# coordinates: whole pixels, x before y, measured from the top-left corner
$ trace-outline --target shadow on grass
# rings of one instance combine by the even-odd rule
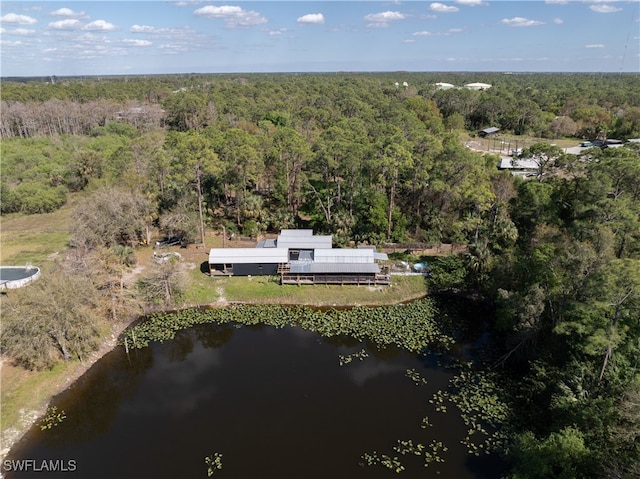
[[[200,272],[204,274],[209,275],[210,271],[209,269],[209,265],[208,261],[205,261],[201,263],[200,268]]]

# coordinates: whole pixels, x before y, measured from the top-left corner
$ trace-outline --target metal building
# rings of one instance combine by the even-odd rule
[[[378,261],[389,259],[386,254],[377,252],[372,247],[353,249],[332,248],[332,238],[328,235],[313,235],[313,230],[283,230],[276,240],[264,240],[258,243],[257,248],[215,248],[210,250],[209,259],[210,274],[239,275],[281,275],[281,284],[390,284],[390,275],[381,272]]]

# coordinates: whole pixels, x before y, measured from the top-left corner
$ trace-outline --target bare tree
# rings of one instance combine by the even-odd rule
[[[61,359],[68,360],[75,358],[82,359],[90,352],[96,349],[99,343],[99,332],[95,315],[98,299],[88,278],[74,274],[58,264],[53,270],[47,272],[49,278],[34,283],[23,289],[16,290],[2,300],[3,327],[1,333],[3,351],[19,364],[31,369],[39,369],[50,368]]]
[[[174,306],[184,291],[185,287],[185,279],[181,271],[180,265],[174,257],[171,260],[153,265],[147,274],[137,282],[136,286],[143,300],[150,306],[163,307]]]
[[[149,224],[153,217],[155,206],[148,198],[138,192],[118,187],[106,187],[97,191],[83,204],[76,209],[73,220],[74,225],[73,229],[72,244],[76,246],[84,246],[90,248],[101,246],[110,247],[116,245],[134,246],[149,239]]]

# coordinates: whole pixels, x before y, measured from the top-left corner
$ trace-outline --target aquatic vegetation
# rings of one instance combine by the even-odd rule
[[[208,478],[212,476],[216,470],[222,470],[222,454],[217,452],[213,454],[205,457],[204,460],[208,468],[207,475],[208,473]]]
[[[460,443],[467,445],[469,454],[479,455],[483,451],[488,454],[501,447],[505,439],[501,426],[508,423],[510,412],[509,406],[502,398],[509,397],[507,393],[501,390],[494,373],[489,372],[472,370],[471,365],[467,363],[466,368],[461,369],[450,381],[451,387],[448,398],[461,410],[461,417],[469,429],[467,435]],[[470,440],[473,435],[475,440]]]
[[[393,447],[393,450],[397,452],[402,455],[413,454],[418,456],[422,455],[422,454],[425,449],[425,445],[419,443],[414,445],[412,440],[398,440],[397,445]]]
[[[356,307],[346,310],[332,309],[325,311],[299,306],[292,307],[277,305],[240,305],[223,308],[201,309],[187,309],[174,312],[163,312],[155,313],[125,331],[121,339],[123,345],[126,339],[127,347],[139,348],[146,347],[151,341],[166,341],[174,338],[177,331],[205,323],[236,323],[246,325],[256,325],[260,324],[281,328],[288,326],[297,326],[327,337],[346,335],[359,340],[369,339],[380,347],[394,345],[419,354],[427,349],[446,351],[454,342],[453,338],[443,333],[435,320],[437,312],[432,302],[426,298],[412,303],[385,307]]]
[[[426,416],[422,418],[421,422],[421,426],[419,426],[423,429],[425,429],[428,427],[432,427],[433,425],[430,421],[428,416]]]
[[[440,441],[433,440],[429,445],[429,449],[424,451],[424,461],[425,459],[424,467],[428,467],[432,462],[443,463],[444,460],[440,454],[441,452],[445,452],[449,449]]]
[[[444,403],[448,398],[448,392],[441,390],[437,390],[428,402],[434,405],[437,412],[441,412],[446,413],[447,409],[446,405]]]
[[[428,467],[432,463],[443,463],[444,459],[441,454],[449,450],[442,441],[432,440],[427,447],[421,443],[415,443],[410,439],[408,440],[398,440],[395,446],[393,446],[393,451],[402,456],[411,455],[424,457],[424,467]],[[368,465],[366,466],[382,465],[398,473],[403,471],[405,468],[398,457],[385,454],[378,455],[375,450],[371,453],[364,453],[361,457],[365,462],[360,464],[361,466]]]
[[[47,430],[52,428],[60,424],[66,417],[66,413],[62,410],[58,412],[58,408],[55,406],[53,406],[48,408],[46,413],[40,422],[39,426],[42,431]]]
[[[354,360],[354,359],[358,359],[362,361],[369,356],[369,355],[365,349],[362,349],[361,351],[347,355],[339,355],[340,366],[342,366],[348,364]]]
[[[419,372],[417,370],[413,369],[407,369],[405,375],[408,377],[417,385],[426,385],[427,383],[427,379],[421,376]]]
[[[467,447],[468,453],[477,456],[482,452],[488,454],[499,449],[504,444],[504,436],[501,426],[508,423],[510,410],[509,406],[501,398],[509,397],[499,386],[492,374],[488,372],[472,370],[470,364],[465,364],[451,380],[447,391],[440,390],[435,393],[429,401],[438,412],[447,412],[445,401],[452,403],[460,410],[460,416],[468,428],[466,436],[459,442]]]
[[[362,467],[364,465],[371,466],[380,464],[397,473],[399,473],[405,470],[405,468],[402,464],[397,456],[391,456],[384,454],[379,456],[375,450],[374,452],[370,453],[364,453],[361,457],[365,460],[365,464],[361,463],[360,464]]]

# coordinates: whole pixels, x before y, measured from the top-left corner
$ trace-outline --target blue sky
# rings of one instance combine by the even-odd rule
[[[489,0],[426,1],[232,1],[227,2],[173,1],[41,1],[0,2],[0,76],[13,76],[249,72],[400,71],[461,71],[640,72],[640,1],[578,0],[493,1]]]

